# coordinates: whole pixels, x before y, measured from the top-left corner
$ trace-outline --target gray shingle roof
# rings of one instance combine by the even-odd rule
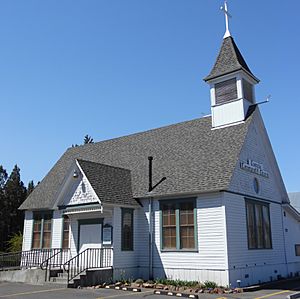
[[[259,81],[252,73],[239,50],[232,37],[231,36],[224,39],[219,53],[215,63],[210,73],[204,80],[206,81],[240,70],[244,70],[257,81]]]
[[[288,193],[289,198],[291,206],[292,205],[299,213],[300,211],[300,192],[290,192],[292,193]]]
[[[137,201],[133,199],[132,191],[131,178],[131,171],[127,169],[116,167],[111,166],[93,162],[82,160],[77,160],[80,166],[101,202],[107,203],[124,204],[133,205],[137,205]]]
[[[151,195],[164,196],[177,194],[206,192],[227,189],[242,146],[250,123],[253,118],[253,113],[245,123],[216,130],[211,130],[211,117],[207,117],[184,122],[127,136],[68,149],[21,206],[20,209],[51,209],[56,199],[58,191],[68,171],[75,159],[81,159],[131,170],[132,191],[134,198],[148,197],[148,156],[153,156],[153,180],[154,184],[164,176],[168,178],[153,191]]]

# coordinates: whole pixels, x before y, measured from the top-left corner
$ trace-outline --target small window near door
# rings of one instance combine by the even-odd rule
[[[132,209],[122,208],[122,228],[121,235],[122,247],[121,245],[122,251],[133,251],[133,214],[134,210]]]
[[[64,216],[63,221],[63,233],[62,248],[64,249],[68,249],[69,247],[69,236],[70,224],[70,220],[68,216]]]
[[[300,256],[300,244],[295,244],[295,254],[296,256]]]

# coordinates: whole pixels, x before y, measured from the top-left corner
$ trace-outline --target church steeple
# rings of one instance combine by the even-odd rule
[[[229,31],[228,19],[229,15],[226,0],[225,2],[225,6],[221,8],[225,13],[226,23],[226,30],[221,48],[214,65],[208,76],[203,79],[210,85],[212,120],[212,127],[214,128],[226,126],[239,123],[245,120],[249,107],[255,103],[254,85],[258,83],[259,79],[254,76],[243,57]]]
[[[215,63],[211,71],[208,76],[203,79],[207,82],[213,79],[238,71],[242,70],[250,76],[258,83],[259,79],[254,76],[243,57],[236,44],[233,38],[230,36],[223,39],[223,42]]]

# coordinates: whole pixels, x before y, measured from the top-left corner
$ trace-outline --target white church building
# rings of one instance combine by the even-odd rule
[[[300,214],[289,204],[289,200],[255,96],[255,85],[260,82],[247,65],[227,27],[226,33],[214,66],[205,80],[210,89],[211,115],[196,119],[127,136],[71,148],[66,151],[19,209],[25,210],[23,252],[39,254],[38,263],[44,263],[44,268],[59,266],[69,273],[69,282],[81,273],[87,273],[95,269],[111,269],[111,278],[167,278],[194,281],[213,281],[223,286],[245,286],[296,275],[300,272]],[[47,253],[44,258],[40,257],[43,252]]]

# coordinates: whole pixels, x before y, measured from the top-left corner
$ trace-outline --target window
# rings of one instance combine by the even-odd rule
[[[164,250],[196,250],[196,233],[195,200],[185,199],[187,200],[178,200],[165,202],[161,201],[160,205],[161,213],[161,248]]]
[[[48,213],[35,213],[34,216],[33,232],[32,247],[34,249],[46,248],[50,248],[51,246],[51,234],[52,218],[52,214]]]
[[[69,234],[70,220],[68,216],[64,216],[63,221],[63,233],[62,248],[64,249],[68,249],[69,247]]]
[[[295,244],[295,254],[296,256],[300,256],[300,244]]]
[[[133,214],[134,210],[132,209],[122,208],[122,230],[121,234],[122,250],[125,251],[133,251]]]
[[[269,209],[269,205],[254,201],[248,201],[247,199],[246,204],[247,225],[248,241],[248,249],[272,249],[271,236],[270,216]]]

